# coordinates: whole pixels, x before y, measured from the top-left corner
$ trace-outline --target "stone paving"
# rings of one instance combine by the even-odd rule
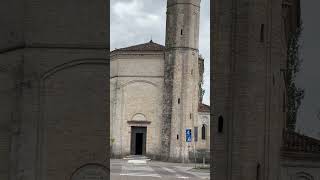
[[[172,163],[165,162],[153,161],[149,159],[127,159],[110,159],[111,171],[111,180],[142,180],[165,179],[169,180],[174,179],[186,179],[195,180],[210,179],[210,174],[209,170],[202,170],[194,169],[194,164]]]

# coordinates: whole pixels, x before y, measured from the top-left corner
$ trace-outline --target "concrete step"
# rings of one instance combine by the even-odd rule
[[[125,157],[122,159],[129,160],[143,160],[147,161],[151,160],[151,159],[145,156],[141,155],[130,155]]]

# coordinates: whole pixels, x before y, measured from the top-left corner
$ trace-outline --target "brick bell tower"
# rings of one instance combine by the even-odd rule
[[[198,48],[199,44],[200,0],[168,0],[167,3],[166,41],[164,83],[164,87],[162,131],[162,159],[165,159],[173,161],[181,161],[185,162],[189,161],[189,152],[193,150],[193,130],[195,118],[197,118],[199,97],[198,93],[199,71],[198,63],[199,53]],[[192,141],[187,143],[186,140],[186,129],[192,129]]]

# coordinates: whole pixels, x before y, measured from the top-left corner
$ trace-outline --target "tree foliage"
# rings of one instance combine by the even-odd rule
[[[200,80],[199,78],[200,82],[199,83],[199,91],[198,89],[199,93],[198,91],[199,97],[199,103],[202,103],[204,94],[205,94],[205,91],[203,87],[204,83],[203,79],[204,69],[204,64],[202,64],[200,68],[199,66],[200,69],[199,70],[200,75],[199,73]],[[199,54],[199,58],[202,59],[204,58]]]
[[[299,40],[302,30],[302,26],[300,25],[299,25],[295,32],[292,33],[289,37],[287,54],[288,56],[286,73],[287,95],[287,128],[291,130],[295,130],[297,115],[298,110],[301,104],[301,102],[304,97],[305,92],[304,89],[297,87],[295,80],[296,76],[300,69],[300,66],[302,62],[302,60],[300,57],[299,51],[300,47]]]

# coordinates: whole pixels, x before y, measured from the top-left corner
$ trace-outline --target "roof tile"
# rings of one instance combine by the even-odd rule
[[[165,46],[155,43],[151,40],[150,42],[136,45],[127,47],[114,50],[115,51],[163,51],[165,50]]]
[[[198,110],[200,112],[210,112],[210,106],[209,106],[205,104],[199,103]]]

